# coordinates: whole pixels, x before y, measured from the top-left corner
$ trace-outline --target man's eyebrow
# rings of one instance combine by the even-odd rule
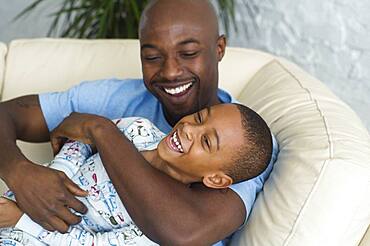
[[[178,45],[182,45],[180,46],[185,45],[190,43],[194,43],[199,44],[201,43],[197,40],[193,38],[188,38],[190,39],[187,39],[178,43]]]
[[[141,46],[141,50],[149,48],[150,49],[158,49],[158,47],[154,45],[150,44],[144,44]]]

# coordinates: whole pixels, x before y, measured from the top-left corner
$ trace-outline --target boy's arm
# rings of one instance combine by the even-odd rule
[[[61,172],[49,169],[35,164],[30,161],[24,156],[16,145],[16,139],[33,142],[43,142],[49,140],[49,132],[42,113],[37,95],[31,95],[18,98],[5,102],[0,103],[0,169],[0,177],[16,195],[19,207],[47,229],[65,231],[68,229],[68,225],[78,223],[80,219],[69,211],[65,205],[83,213],[86,209],[82,203],[76,199],[73,195],[83,195],[84,193],[71,181]]]
[[[0,197],[0,228],[13,227],[14,227],[21,217],[23,213],[16,204],[16,203],[6,198],[2,197]]]
[[[238,195],[230,189],[222,190],[214,190],[198,186],[194,188],[189,188],[150,166],[130,142],[123,136],[112,122],[105,118],[93,115],[73,113],[52,133],[52,138],[65,137],[72,135],[78,140],[84,139],[93,142],[96,146],[106,169],[119,195],[132,219],[149,238],[164,245],[206,245],[216,242],[225,238],[240,227],[245,219],[246,210],[242,201]],[[83,136],[77,136],[75,132],[79,132]]]

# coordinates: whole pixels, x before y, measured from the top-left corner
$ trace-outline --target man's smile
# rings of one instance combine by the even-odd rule
[[[193,81],[190,81],[186,84],[175,87],[164,87],[165,92],[173,96],[180,96],[186,93],[191,86],[193,85]]]
[[[197,87],[193,85],[197,82],[196,81],[195,79],[189,79],[180,83],[176,82],[164,83],[160,83],[156,84],[157,92],[163,95],[162,97],[166,98],[173,104],[182,104],[186,103],[189,99],[190,96],[194,94],[196,88]]]

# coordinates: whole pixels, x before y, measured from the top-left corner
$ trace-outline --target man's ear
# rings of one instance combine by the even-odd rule
[[[225,35],[220,35],[217,40],[217,55],[218,61],[221,61],[225,53],[226,45],[226,39]]]
[[[214,173],[208,174],[202,178],[204,179],[202,180],[204,185],[210,188],[221,189],[229,187],[233,182],[233,179],[229,176],[227,175],[223,172],[216,172],[218,173]]]

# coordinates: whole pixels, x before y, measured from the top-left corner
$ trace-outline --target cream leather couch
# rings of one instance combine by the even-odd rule
[[[249,220],[245,228],[234,236],[232,245],[261,246],[335,246],[370,245],[370,239],[365,236],[370,220],[370,139],[369,134],[353,111],[333,94],[320,82],[295,65],[285,60],[259,51],[228,47],[226,55],[220,66],[220,85],[241,101],[259,112],[268,122],[280,145],[280,154],[272,172],[257,200]],[[134,40],[104,40],[92,41],[49,39],[36,39],[32,40],[18,40],[11,43],[6,51],[5,45],[0,45],[0,79],[0,88],[3,82],[2,101],[24,94],[64,90],[83,80],[88,80],[115,77],[122,78],[141,78],[138,41]],[[51,154],[49,145],[33,145],[20,143],[24,153],[31,159],[40,163],[50,160]]]

